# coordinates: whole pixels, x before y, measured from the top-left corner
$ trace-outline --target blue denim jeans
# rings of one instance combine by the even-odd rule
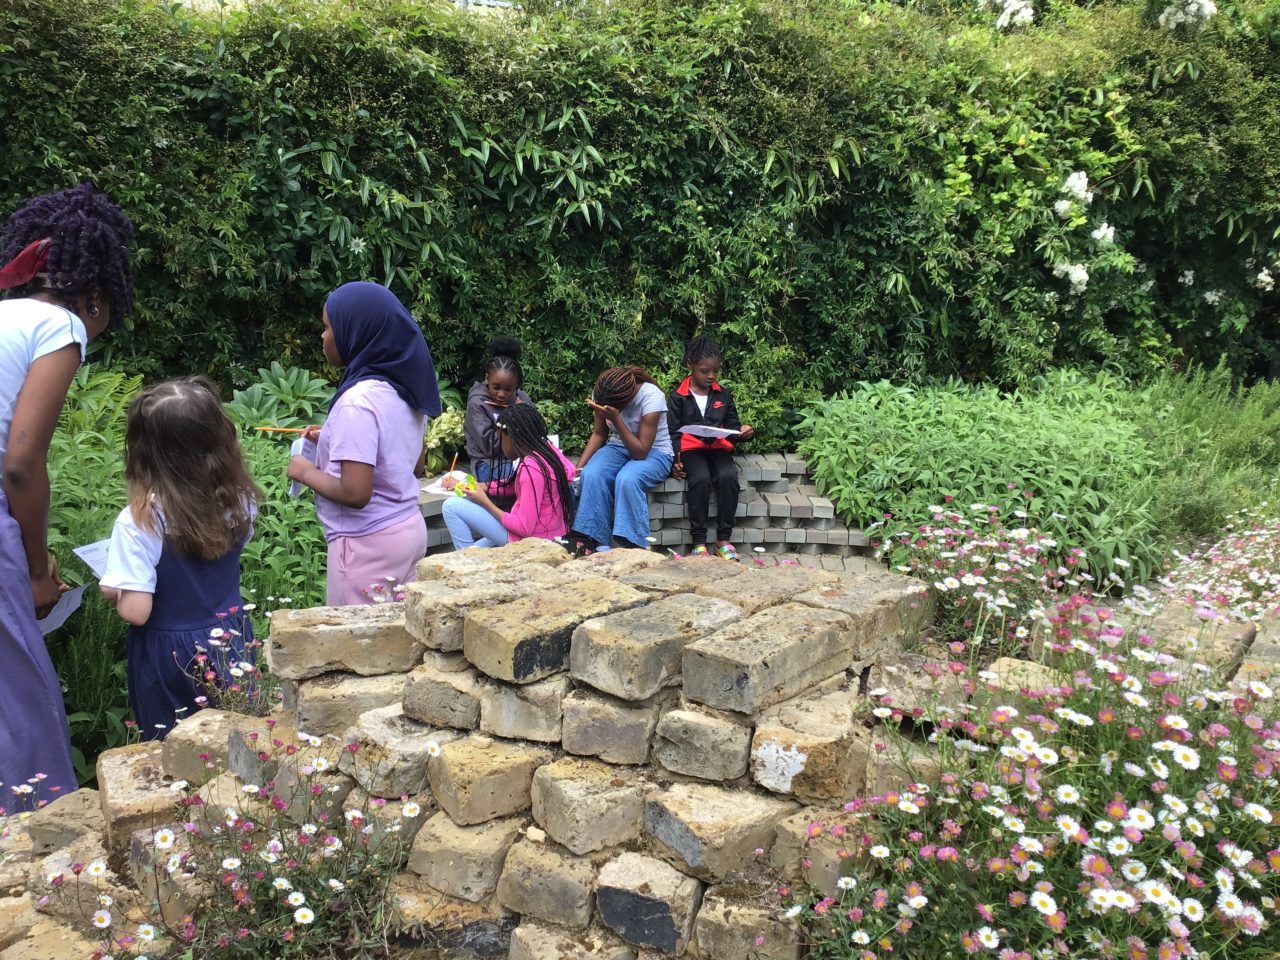
[[[456,551],[475,546],[484,547],[502,546],[508,542],[508,533],[501,522],[480,505],[464,498],[453,496],[445,501],[442,509],[444,520]]]
[[[673,458],[671,454],[652,449],[644,460],[634,460],[625,447],[618,443],[607,443],[594,454],[582,471],[581,489],[573,529],[602,545],[609,545],[612,537],[622,538],[644,548],[651,533],[647,493],[670,475]]]

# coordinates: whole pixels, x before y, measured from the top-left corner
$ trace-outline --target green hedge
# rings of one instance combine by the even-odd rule
[[[599,6],[531,1],[520,15],[463,15],[446,2],[254,3],[249,11],[202,14],[148,0],[7,0],[0,8],[0,208],[88,176],[119,197],[140,226],[138,325],[108,346],[129,368],[148,374],[199,367],[239,386],[267,359],[319,366],[319,303],[334,284],[361,276],[388,282],[415,307],[447,376],[470,375],[491,332],[524,337],[535,396],[576,405],[597,369],[624,359],[676,376],[680,344],[701,324],[719,332],[746,414],[775,445],[803,401],[862,379],[952,376],[1016,385],[1056,364],[1138,373],[1225,354],[1238,371],[1261,372],[1277,360],[1275,298],[1253,280],[1275,257],[1280,205],[1280,2],[1227,3],[1202,35],[1162,31],[1141,3],[1038,4],[1037,24],[1001,34],[990,12],[848,0],[636,0]],[[1096,196],[1059,217],[1052,207],[1072,171],[1086,172]],[[1074,296],[1064,268],[1079,264],[1090,273],[1086,290]],[[1104,221],[1116,229],[1114,246],[1091,237]]]

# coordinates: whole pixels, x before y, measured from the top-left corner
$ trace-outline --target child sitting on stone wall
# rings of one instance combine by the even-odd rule
[[[497,416],[496,428],[500,438],[502,455],[515,466],[510,479],[466,489],[462,497],[455,496],[444,502],[443,513],[455,549],[499,546],[528,537],[537,537],[552,540],[564,537],[573,522],[574,502],[572,485],[576,469],[550,441],[545,422],[533,404],[525,402],[508,407]],[[493,497],[512,495],[515,500],[509,511],[504,511],[494,503]],[[454,489],[453,477],[445,477],[445,489]]]
[[[710,492],[714,483],[717,494],[717,553],[726,559],[739,560],[731,540],[738,500],[739,483],[730,436],[697,434],[696,427],[710,428],[708,434],[733,430],[732,438],[747,441],[754,436],[753,427],[741,424],[731,392],[717,380],[723,360],[719,346],[704,334],[689,342],[685,355],[689,376],[669,395],[667,421],[675,454],[671,477],[687,480],[687,499],[693,556],[708,555],[707,532]],[[696,432],[681,432],[682,427],[694,427]]]

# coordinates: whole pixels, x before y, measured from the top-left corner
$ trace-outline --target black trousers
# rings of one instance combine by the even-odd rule
[[[687,486],[686,496],[691,530],[691,540],[694,545],[706,544],[710,493],[714,483],[717,497],[717,540],[730,541],[734,525],[739,493],[738,478],[731,451],[710,449],[705,451],[684,451],[680,457],[686,474]]]

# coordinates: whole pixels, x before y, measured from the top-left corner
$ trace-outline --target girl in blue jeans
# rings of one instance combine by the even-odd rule
[[[607,369],[598,378],[589,404],[594,414],[593,432],[576,466],[581,475],[581,490],[571,540],[575,554],[587,553],[612,543],[619,547],[646,549],[650,528],[647,492],[668,477],[674,459],[667,423],[667,405],[663,392],[642,368],[636,365]]]

